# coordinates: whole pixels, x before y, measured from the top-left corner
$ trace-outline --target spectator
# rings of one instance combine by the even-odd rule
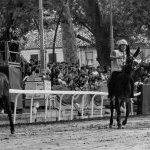
[[[102,82],[101,74],[103,74],[103,72],[97,71],[97,69],[93,67],[84,66],[80,67],[79,66],[78,64],[70,64],[63,62],[61,63],[54,63],[52,64],[48,63],[47,68],[45,73],[46,77],[50,79],[51,80],[51,84],[52,86],[57,85],[59,85],[67,87],[71,90],[88,90],[99,90]],[[40,69],[38,64],[36,60],[30,59],[30,63],[29,63],[27,68],[28,72],[27,74],[28,76],[37,74],[38,75]],[[107,78],[102,79],[105,80],[107,80]],[[106,75],[107,77],[107,72]]]

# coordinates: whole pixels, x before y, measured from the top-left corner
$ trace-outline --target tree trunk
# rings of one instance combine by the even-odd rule
[[[63,10],[63,6],[60,12],[58,20],[57,20],[55,32],[53,42],[53,63],[55,62],[55,58],[54,60],[55,54],[55,47],[57,34],[58,29],[62,15]]]
[[[13,0],[8,0],[7,3],[6,8],[4,9],[6,9],[5,13],[1,14],[4,15],[4,19],[5,31],[3,32],[1,38],[0,36],[0,41],[7,41],[11,40],[11,36],[10,29],[13,25],[14,21],[13,16],[13,11],[11,10],[14,6],[14,4]]]
[[[10,34],[10,29],[13,24],[13,14],[11,13],[9,14],[8,14],[5,24],[6,29],[5,30],[3,33],[4,34],[0,37],[0,41],[7,41],[11,40],[11,35],[10,37],[11,32]]]
[[[95,39],[97,54],[97,60],[101,66],[110,65],[110,34],[109,24],[103,20],[102,13],[99,9],[99,5],[97,1],[98,0],[87,0],[87,15],[90,15],[91,21],[92,22],[91,26]]]
[[[62,0],[63,5],[64,7],[62,15],[61,23],[62,35],[62,43],[63,47],[64,61],[68,63],[77,63],[78,60],[77,53],[76,40],[74,32],[73,25],[71,19],[71,17],[69,5],[68,0],[66,3]]]

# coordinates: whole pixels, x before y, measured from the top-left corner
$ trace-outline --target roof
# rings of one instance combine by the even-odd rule
[[[28,32],[25,37],[26,37],[27,41],[26,41],[24,46],[22,46],[24,50],[25,48],[26,50],[35,49],[39,49],[40,47],[40,39],[39,32],[36,30]],[[45,48],[52,48],[53,46],[53,42],[55,31],[53,30],[46,31],[45,29],[44,36],[44,40]],[[57,34],[56,40],[55,47],[58,48],[62,47],[62,37],[61,30],[59,27]],[[90,40],[91,35],[88,33],[90,32],[88,32],[84,30],[85,31],[78,31],[76,32],[90,41],[91,39]],[[88,46],[91,45],[87,42],[80,39],[76,38],[77,46]]]
[[[24,49],[39,49],[40,47],[40,39],[39,32],[36,30],[32,31],[31,31],[26,35],[27,41],[24,47]],[[53,29],[52,31],[46,32],[44,32],[44,40],[45,48],[48,48],[53,47],[53,40],[55,32]],[[60,31],[58,31],[57,35],[56,42],[55,46],[58,47],[62,47],[62,37],[60,33]]]

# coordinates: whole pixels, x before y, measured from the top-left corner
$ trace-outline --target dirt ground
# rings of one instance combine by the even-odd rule
[[[89,121],[75,122],[70,122],[57,124],[37,125],[28,125],[16,126],[16,135],[10,135],[8,127],[0,127],[0,150],[44,150],[48,149],[57,150],[150,150],[150,116],[139,116],[137,117],[130,117],[128,123],[125,128],[121,129],[117,129],[116,124],[116,120],[114,120],[114,124],[113,129],[108,129],[109,120],[107,119]]]

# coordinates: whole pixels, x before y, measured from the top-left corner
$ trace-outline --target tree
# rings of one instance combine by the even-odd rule
[[[97,60],[102,66],[107,65],[109,65],[109,56],[110,52],[109,39],[109,21],[107,16],[104,16],[104,14],[101,10],[99,2],[96,0],[89,0],[83,1],[79,0],[75,0],[74,3],[75,3],[73,7],[74,12],[73,13],[74,21],[75,23],[80,25],[83,26],[89,30],[89,32],[91,32],[95,40],[95,42],[97,53]],[[81,6],[79,10],[76,8],[78,4],[79,2]]]
[[[68,0],[65,2],[62,0],[63,10],[61,21],[62,37],[63,51],[64,57],[64,61],[70,63],[77,63],[78,59],[77,58],[77,53],[76,40],[74,32],[73,24],[72,23],[70,11],[69,4]]]
[[[92,46],[96,46],[97,52],[97,59],[102,66],[110,64],[109,63],[110,48],[109,43],[109,33],[110,33],[109,29],[110,21],[109,23],[110,7],[110,3],[109,5],[110,0],[69,0],[69,6],[67,6],[69,11],[71,11],[70,19],[78,31],[85,31],[89,33],[90,37],[83,36],[76,32],[76,38],[80,38],[80,39],[85,41]],[[131,44],[138,41],[149,42],[150,28],[150,20],[149,16],[150,12],[150,4],[149,0],[113,0],[113,13],[114,35],[115,41],[121,38],[126,38],[129,42]],[[28,31],[35,30],[39,30],[38,19],[38,4],[37,0],[1,0],[0,3],[1,6],[0,11],[0,40],[9,40],[10,36],[9,32],[13,25],[14,31],[17,27],[19,30],[19,37],[23,37]],[[58,19],[58,15],[62,7],[62,0],[44,0],[44,26],[47,30],[47,28],[55,29],[56,20]],[[53,17],[54,19],[50,18]]]
[[[98,61],[102,66],[104,65],[108,65],[110,62],[109,58],[110,52],[110,48],[109,44],[110,44],[109,40],[110,34],[109,28],[110,24],[110,0],[85,0],[87,1],[79,0],[72,0],[71,6],[72,14],[74,20],[73,22],[79,27],[81,26],[85,28],[91,33],[95,40],[94,39],[94,44],[93,44],[93,41],[90,42],[92,45],[97,44],[96,45],[98,59]],[[150,28],[149,22],[150,22],[149,16],[150,10],[150,2],[147,0],[142,1],[140,0],[113,0],[113,18],[114,30],[114,34],[115,44],[118,39],[124,38],[128,40],[129,44],[133,45],[135,42],[140,41],[146,42],[149,41],[148,39]],[[88,38],[84,37],[85,41],[91,40]],[[77,37],[81,38],[81,35]]]
[[[2,0],[0,3],[0,4],[2,7],[0,9],[0,22],[1,22],[0,26],[2,30],[0,31],[1,35],[0,40],[10,40],[10,31],[13,27],[13,30],[19,29],[20,33],[19,33],[20,35],[18,36],[21,36],[25,34],[30,30],[35,29],[37,26],[38,28],[37,22],[37,18],[38,18],[37,14],[38,8],[38,4],[36,4],[36,0],[27,0],[23,1],[17,0],[6,0],[8,1]]]
[[[28,33],[30,31],[35,30],[39,30],[39,4],[37,0],[1,0],[0,3],[1,6],[0,11],[0,28],[1,26],[0,35],[0,40],[10,40],[9,33],[10,28],[17,29],[19,29],[20,33],[19,32],[19,37],[21,37]],[[54,13],[53,10],[55,9],[50,10],[49,7],[50,9],[53,5],[51,1],[49,0],[44,0],[44,4],[43,4],[45,9],[44,10],[44,25],[45,27],[49,26],[50,20],[53,22],[51,18],[49,17],[51,13],[52,17]]]

